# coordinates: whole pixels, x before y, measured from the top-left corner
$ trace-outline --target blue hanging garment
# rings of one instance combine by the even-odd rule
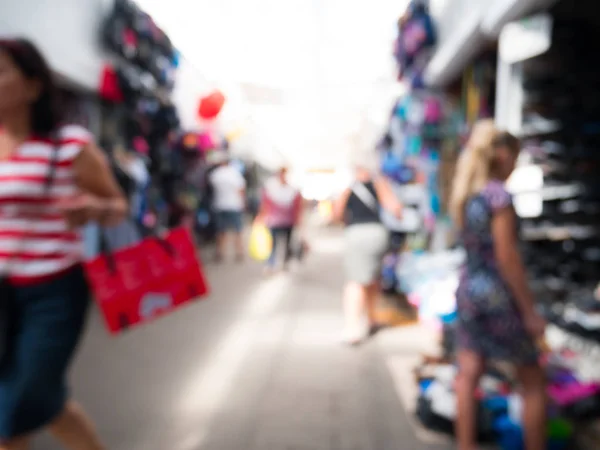
[[[382,161],[382,165],[381,169],[383,174],[391,179],[396,180],[402,168],[402,163],[398,156],[392,152],[386,152],[386,153]]]
[[[173,53],[173,57],[171,62],[173,67],[176,68],[178,68],[180,64],[180,59],[181,55],[180,55],[179,51],[175,50]]]
[[[422,140],[420,136],[418,135],[408,137],[407,155],[414,156],[416,156],[420,154],[422,147]]]

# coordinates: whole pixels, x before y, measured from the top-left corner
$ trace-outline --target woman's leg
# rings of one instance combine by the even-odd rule
[[[226,225],[224,215],[222,211],[216,211],[214,216],[216,231],[215,254],[214,258],[217,263],[223,260],[226,240]]]
[[[366,295],[366,287],[356,282],[348,282],[345,287],[344,298],[344,311],[345,333],[345,338],[349,344],[358,344],[363,337],[362,328],[362,319]]]
[[[546,387],[546,379],[542,368],[537,365],[531,365],[518,368],[517,372],[522,388],[523,403],[524,407],[523,412],[523,424],[526,450],[544,450],[546,447],[546,410],[547,406]]]
[[[371,261],[374,265],[374,271],[371,275],[373,281],[366,288],[366,292],[365,305],[369,328],[369,334],[373,336],[380,328],[377,322],[376,313],[377,302],[379,301],[381,290],[381,285],[380,281],[382,273],[383,260],[386,253],[389,250],[391,241],[389,232],[383,227],[379,227],[378,229],[373,231],[373,237],[372,241],[374,248],[379,250],[369,257],[374,259]]]
[[[270,231],[272,238],[272,247],[271,254],[268,260],[267,265],[268,269],[274,269],[276,264],[277,256],[277,242],[279,234],[279,230],[275,228],[271,228]]]
[[[286,270],[289,263],[293,256],[292,241],[293,227],[285,227],[282,231],[285,241],[285,245],[284,266]]]
[[[17,438],[10,441],[6,443],[0,443],[0,450],[29,450],[30,439],[27,437],[20,437],[22,438]]]
[[[73,402],[69,402],[59,417],[49,426],[49,430],[53,435],[57,439],[69,450],[102,450],[106,449],[102,445],[93,425],[80,406]]]
[[[458,445],[458,450],[475,450],[477,446],[476,431],[476,417],[477,406],[475,398],[475,393],[484,368],[484,361],[482,357],[473,351],[467,350],[460,350],[457,355],[459,371],[456,383],[457,405],[457,417],[455,428]]]
[[[374,331],[378,326],[376,315],[376,309],[377,303],[379,299],[380,289],[380,282],[373,282],[372,284],[366,287],[366,291],[365,306],[369,329],[370,331]]]
[[[238,211],[230,213],[232,214],[232,225],[234,233],[234,240],[236,256],[237,260],[239,261],[244,259],[245,251],[243,236],[243,224],[244,218],[242,212],[236,212]]]

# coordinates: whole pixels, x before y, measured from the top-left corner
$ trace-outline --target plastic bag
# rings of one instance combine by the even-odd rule
[[[249,253],[250,257],[258,261],[265,261],[271,256],[273,242],[272,241],[272,236],[268,228],[260,224],[254,224],[252,227],[249,242]]]

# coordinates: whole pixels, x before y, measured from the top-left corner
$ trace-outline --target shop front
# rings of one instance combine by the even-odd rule
[[[538,306],[549,322],[544,342],[540,342],[541,360],[548,377],[548,448],[575,450],[596,449],[600,447],[600,379],[597,368],[600,364],[600,236],[597,229],[600,218],[600,186],[597,180],[598,162],[597,149],[600,144],[600,92],[597,81],[600,75],[600,66],[595,62],[600,46],[598,36],[600,14],[595,1],[570,2],[562,0],[540,10],[541,2],[505,2],[524,8],[527,3],[536,13],[504,24],[499,32],[496,104],[488,107],[496,111],[496,122],[521,137],[523,148],[518,167],[508,183],[508,189],[513,193],[515,209],[520,218],[523,254]],[[511,367],[491,363],[480,385],[478,423],[481,440],[495,442],[503,449],[523,449],[522,405]],[[452,351],[454,340],[453,325],[455,318],[450,308],[437,314],[442,327],[445,356],[442,360],[427,359],[419,371],[421,395],[417,408],[418,417],[426,427],[449,433],[456,418],[454,383],[456,372]],[[431,293],[448,288],[441,276],[439,281],[427,281],[427,295],[422,295],[421,303],[429,301],[438,304],[441,300]],[[496,9],[499,23],[527,9],[508,9],[500,15]],[[449,278],[456,284],[459,271],[448,264]],[[423,272],[430,278],[434,269],[429,265]],[[414,273],[405,279],[418,280]]]

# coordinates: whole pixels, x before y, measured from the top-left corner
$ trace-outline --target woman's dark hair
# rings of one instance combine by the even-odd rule
[[[0,50],[6,53],[26,78],[35,80],[40,83],[40,94],[38,98],[31,106],[31,127],[33,133],[42,136],[47,136],[54,132],[62,121],[60,95],[56,85],[52,71],[46,60],[36,46],[30,41],[23,39],[0,39]]]
[[[494,148],[505,147],[515,153],[519,152],[520,148],[520,143],[519,139],[510,133],[505,131],[502,131],[497,134],[492,141],[492,147]]]

